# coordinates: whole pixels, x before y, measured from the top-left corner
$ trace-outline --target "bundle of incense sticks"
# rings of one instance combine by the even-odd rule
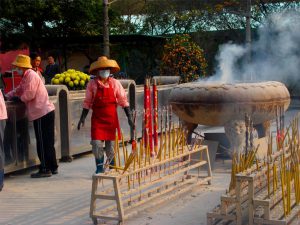
[[[256,156],[257,150],[259,148],[250,148],[248,153],[234,154],[233,158],[232,167],[231,181],[229,190],[233,190],[236,184],[236,174],[247,174],[248,168],[252,167],[256,164],[256,170],[251,170],[253,175],[262,170],[265,175],[260,182],[262,182],[260,188],[266,189],[268,198],[275,197],[280,199],[279,203],[282,204],[283,213],[284,217],[288,217],[291,213],[293,208],[300,204],[300,152],[299,119],[299,115],[293,119],[280,138],[278,138],[278,131],[276,134],[277,149],[273,151],[273,138],[270,134],[267,152],[267,157],[259,162]]]
[[[156,156],[158,153],[158,94],[156,82],[156,79],[153,79],[153,89],[152,87],[153,95],[153,133],[154,149]]]
[[[149,142],[151,153],[153,155],[155,154],[153,150],[153,141],[152,136],[153,138],[152,120],[152,116],[151,101],[151,92],[150,83],[150,79],[146,78],[145,80],[144,89],[144,112],[145,110],[144,119],[144,129],[148,129],[149,131],[147,136],[144,136],[144,144],[148,143]]]
[[[159,161],[169,159],[175,157],[179,154],[183,153],[186,142],[185,131],[182,126],[178,123],[176,129],[172,119],[171,113],[170,111],[171,107],[166,107],[162,109],[164,110],[159,110],[161,119],[160,142],[158,146],[158,154],[154,156],[151,155],[150,143],[148,138],[144,138],[145,136],[148,137],[149,129],[147,128],[143,129],[142,136],[139,146],[139,150],[135,147],[131,149],[136,149],[131,152],[136,151],[131,156],[127,157],[127,149],[123,147],[123,151],[125,155],[124,159],[125,165],[125,170],[129,169],[130,164],[135,162],[140,168],[143,165],[150,165],[151,161],[151,157],[153,162],[158,160]],[[137,156],[136,157],[134,162],[133,156]],[[146,139],[147,143],[143,143]],[[121,142],[124,144],[124,141]],[[165,121],[162,120],[165,119]],[[118,147],[115,148],[118,149]]]

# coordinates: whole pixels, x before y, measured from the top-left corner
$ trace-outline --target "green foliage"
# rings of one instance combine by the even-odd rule
[[[90,36],[102,34],[102,23],[103,19],[102,6],[102,1],[98,0],[62,0],[58,1],[48,0],[1,0],[0,6],[1,10],[0,19],[0,23],[1,35],[9,36],[11,34],[22,33],[31,38],[55,36],[56,37],[81,36]],[[110,23],[114,24],[114,18],[118,15],[109,10]]]
[[[181,82],[188,82],[193,81],[206,76],[206,72],[205,70],[207,66],[206,59],[205,61],[203,50],[197,45],[191,41],[190,35],[176,35],[171,39],[170,39],[164,47],[164,52],[162,60],[161,69],[161,75],[177,76],[181,76]]]
[[[210,1],[195,1],[153,0],[149,1],[141,0],[121,0],[112,5],[114,9],[127,16],[124,18],[120,18],[120,22],[122,29],[115,28],[114,33],[131,34],[135,32],[142,34],[155,35],[160,35],[186,33],[202,31],[230,30],[233,32],[238,29],[244,29],[246,20],[245,17],[247,2],[238,0]],[[252,8],[251,12],[252,22],[251,26],[254,28],[260,26],[264,18],[268,16],[271,12],[282,11],[288,9],[300,10],[300,1],[283,1],[279,3],[265,3],[269,1],[256,1],[252,0]]]

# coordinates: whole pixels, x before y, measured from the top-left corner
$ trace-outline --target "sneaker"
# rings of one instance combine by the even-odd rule
[[[54,175],[58,174],[58,170],[56,168],[55,170],[51,170],[52,175]]]
[[[38,171],[38,172],[31,174],[31,178],[40,178],[51,177],[52,175],[51,171],[45,171],[41,172],[43,171]]]

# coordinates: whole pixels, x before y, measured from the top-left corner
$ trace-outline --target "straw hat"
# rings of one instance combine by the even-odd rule
[[[30,57],[26,55],[19,54],[19,56],[18,54],[15,60],[12,64],[13,65],[18,67],[27,68],[32,68],[31,61]]]
[[[105,56],[100,56],[97,61],[93,62],[90,66],[89,73],[93,74],[96,70],[102,69],[105,68],[109,68],[111,73],[115,73],[120,71],[120,67],[119,66],[115,60],[110,60]]]

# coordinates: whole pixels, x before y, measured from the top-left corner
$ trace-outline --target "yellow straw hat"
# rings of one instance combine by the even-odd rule
[[[120,67],[119,66],[115,60],[110,60],[105,56],[100,56],[97,61],[93,62],[90,66],[89,73],[93,74],[97,70],[105,68],[110,68],[110,72],[113,73],[119,72],[120,71]]]
[[[12,64],[13,65],[18,67],[27,68],[32,68],[31,64],[31,60],[29,56],[20,54],[18,55],[17,56],[15,60]]]

